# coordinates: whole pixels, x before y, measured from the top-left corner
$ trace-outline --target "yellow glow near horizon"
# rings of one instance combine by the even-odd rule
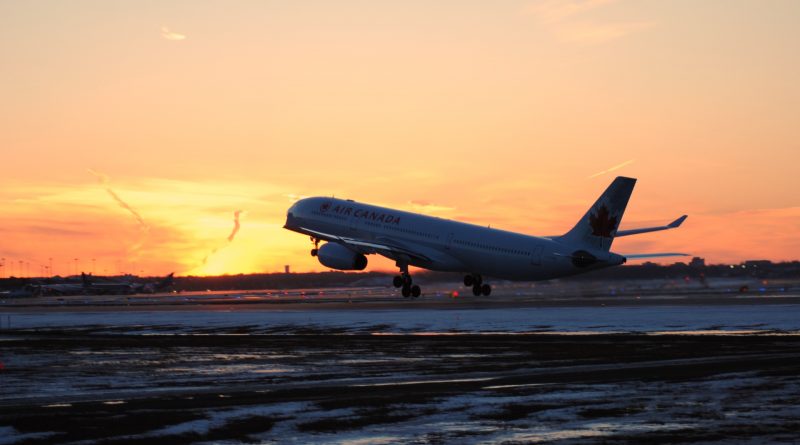
[[[618,252],[686,251],[715,263],[751,259],[792,260],[800,249],[800,174],[800,82],[800,2],[777,0],[766,6],[756,2],[711,0],[700,3],[619,0],[476,2],[257,2],[232,6],[211,2],[110,3],[80,0],[66,3],[7,2],[0,5],[0,97],[0,200],[0,258],[29,263],[36,273],[53,259],[56,274],[94,267],[96,273],[201,274],[238,273],[325,270],[309,253],[309,239],[282,229],[286,208],[299,196],[332,195],[532,234],[551,235],[567,231],[616,174],[640,178],[622,225],[635,226],[644,221],[665,222],[686,212],[691,216],[680,230],[621,239],[614,243]],[[245,210],[237,238],[228,243],[235,210]],[[393,269],[392,262],[370,258],[370,269]],[[110,193],[86,169],[109,176]],[[144,226],[113,194],[141,216]]]

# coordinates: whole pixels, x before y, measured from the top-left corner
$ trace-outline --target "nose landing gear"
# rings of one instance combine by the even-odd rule
[[[479,274],[469,274],[464,277],[464,285],[468,287],[472,287],[472,291],[474,296],[481,296],[479,295],[488,296],[491,294],[491,286],[487,284],[483,283],[482,278]]]

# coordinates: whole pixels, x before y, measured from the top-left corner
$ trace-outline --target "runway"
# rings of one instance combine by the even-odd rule
[[[242,294],[182,296],[178,304],[125,303],[128,297],[97,297],[77,305],[32,303],[3,307],[0,340],[0,443],[71,443],[83,441],[117,444],[164,442],[175,443],[503,443],[728,443],[732,442],[790,443],[800,434],[800,313],[795,294],[727,296],[686,294],[623,296],[610,305],[606,296],[584,298],[564,296],[543,301],[527,296],[515,303],[513,295],[500,295],[493,301],[436,295],[407,301],[360,288],[367,296],[325,291],[325,298],[299,297],[294,300],[242,304]],[[207,305],[191,300],[214,299]]]

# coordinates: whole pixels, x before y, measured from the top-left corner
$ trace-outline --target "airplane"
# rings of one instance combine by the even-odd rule
[[[311,253],[323,266],[340,270],[364,270],[368,262],[366,255],[379,254],[395,261],[401,273],[392,280],[404,297],[420,297],[421,288],[413,283],[408,267],[413,266],[431,270],[464,273],[464,285],[471,288],[474,296],[490,296],[492,287],[483,280],[484,276],[520,281],[536,281],[558,278],[623,264],[629,259],[648,258],[689,255],[682,253],[658,253],[623,255],[610,251],[613,240],[620,237],[678,228],[688,216],[684,215],[666,225],[628,230],[617,230],[637,179],[618,176],[570,231],[558,236],[533,236],[361,203],[355,201],[324,197],[312,197],[299,200],[288,209],[284,228],[309,236],[314,245]]]
[[[134,293],[141,294],[151,294],[164,291],[170,288],[174,285],[174,272],[168,275],[157,282],[154,283],[150,282],[146,283],[135,283],[131,286],[133,286]]]
[[[123,282],[95,282],[92,274],[81,273],[80,284],[76,282],[77,278],[67,278],[63,282],[48,284],[44,284],[37,282],[26,284],[21,288],[11,293],[0,293],[0,296],[18,297],[31,296],[62,296],[85,295],[124,295],[163,292],[174,285],[174,272],[156,282],[135,282],[131,281]]]
[[[32,296],[61,296],[82,294],[84,291],[84,285],[75,283],[67,279],[67,281],[53,284],[45,284],[33,283],[25,286],[31,291]]]
[[[0,291],[0,298],[23,298],[30,297],[34,296],[34,292],[32,288],[28,285],[19,288],[5,291]]]
[[[155,283],[144,283],[128,281],[129,282],[94,282],[91,274],[81,273],[84,293],[97,295],[98,294],[123,295],[145,293],[155,293],[166,289],[172,286],[174,282],[174,273],[171,273]]]
[[[129,283],[123,282],[104,282],[100,283],[92,281],[93,275],[82,272],[81,274],[83,293],[87,294],[98,295],[104,294],[113,295],[124,295],[133,294],[134,292],[133,286]]]

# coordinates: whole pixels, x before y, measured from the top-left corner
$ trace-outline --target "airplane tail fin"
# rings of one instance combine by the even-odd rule
[[[90,276],[83,272],[81,272],[82,287],[87,288],[91,287],[91,283]]]
[[[570,231],[558,238],[564,241],[581,246],[609,251],[636,182],[636,178],[631,178],[619,176],[613,181],[587,212]]]
[[[162,279],[153,286],[155,291],[161,291],[171,287],[174,285],[174,272],[168,275]]]

